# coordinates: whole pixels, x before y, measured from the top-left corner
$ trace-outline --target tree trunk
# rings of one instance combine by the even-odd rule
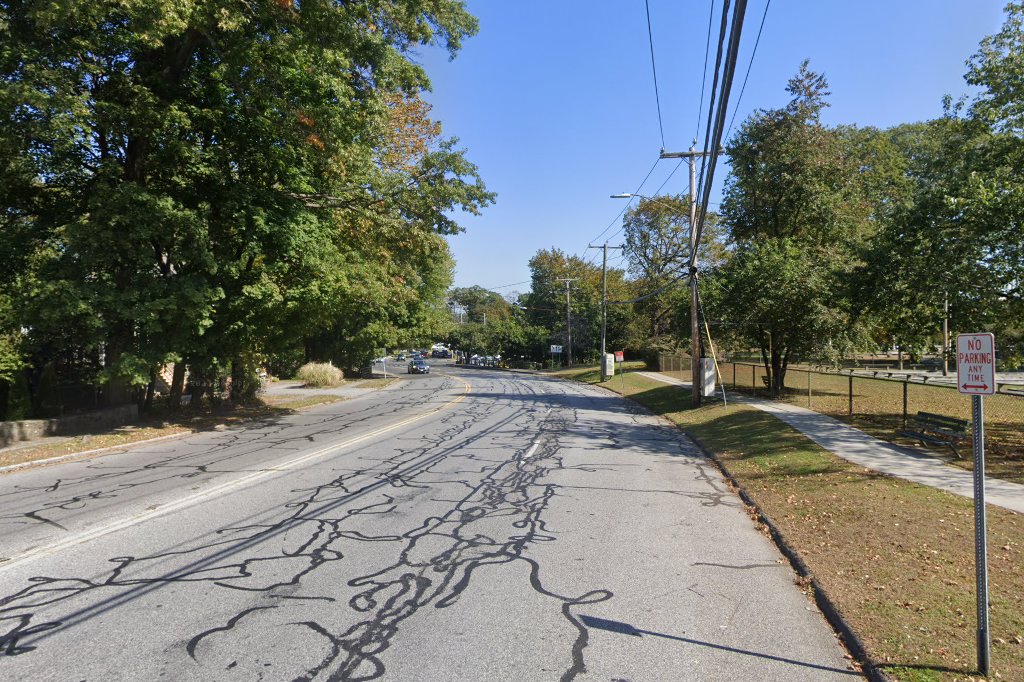
[[[108,370],[117,366],[123,354],[130,346],[130,332],[126,332],[123,326],[119,325],[113,329],[105,347],[104,367]],[[131,402],[131,394],[128,382],[123,377],[111,374],[105,390],[105,402],[107,406],[114,406],[121,405]]]
[[[773,394],[775,396],[781,395],[785,387],[785,376],[788,369],[789,351],[788,349],[780,356],[775,374],[775,377],[777,383],[774,387]]]
[[[233,403],[237,405],[252,403],[255,399],[257,387],[253,374],[249,365],[242,356],[237,356],[232,360],[231,375],[231,387],[230,398]]]
[[[145,396],[141,411],[143,413],[148,413],[151,411],[155,390],[155,386],[157,379],[157,369],[155,365],[150,368],[149,380],[145,392]]]
[[[4,379],[0,379],[0,421],[5,421],[7,416],[9,398],[11,385],[9,381]]]
[[[779,348],[774,346],[769,349],[765,348],[761,348],[762,359],[766,372],[767,386],[772,397],[778,397],[783,391],[785,384],[785,376],[788,366],[789,350],[782,354]]]
[[[174,364],[169,397],[170,404],[169,409],[175,411],[180,409],[185,377],[186,364],[182,361]]]
[[[190,397],[190,405],[194,408],[198,408],[204,396],[209,392],[210,384],[209,369],[199,369],[199,371],[194,364],[190,368],[190,372],[188,386]]]

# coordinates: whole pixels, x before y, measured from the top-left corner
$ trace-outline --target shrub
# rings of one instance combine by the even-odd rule
[[[344,382],[343,374],[341,370],[335,367],[330,363],[307,363],[299,368],[295,376],[307,386],[319,388],[338,386]]]

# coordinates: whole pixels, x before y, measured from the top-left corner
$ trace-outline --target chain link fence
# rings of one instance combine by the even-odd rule
[[[690,357],[685,355],[659,354],[659,371],[665,374],[684,381],[691,381],[692,377],[691,372]]]
[[[920,444],[906,432],[915,430],[915,419],[919,411],[967,420],[971,420],[971,397],[958,393],[955,383],[955,369],[947,384],[933,374],[855,369],[833,370],[803,366],[790,366],[785,375],[785,388],[779,396],[772,397],[768,387],[767,373],[762,365],[746,362],[719,362],[720,381],[729,390],[804,407],[837,418],[881,439],[903,445]],[[985,397],[985,430],[988,473],[997,477],[1024,483],[1024,384],[999,384],[997,394]],[[660,372],[690,382],[690,357],[664,354],[658,357]],[[949,447],[933,446],[923,449],[927,453],[945,457],[954,455]],[[959,449],[964,458],[956,464],[970,466],[970,443],[968,438]]]

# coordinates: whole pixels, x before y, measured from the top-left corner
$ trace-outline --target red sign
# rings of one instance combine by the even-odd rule
[[[616,351],[614,354],[616,363],[617,362],[623,362],[624,360],[624,351]]]
[[[994,335],[990,333],[978,333],[974,334],[961,334],[957,336],[957,385],[960,393],[975,395],[993,395],[996,391]]]

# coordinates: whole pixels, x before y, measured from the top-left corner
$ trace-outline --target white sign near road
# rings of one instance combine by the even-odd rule
[[[996,391],[994,335],[990,333],[976,333],[957,335],[957,386],[960,393],[975,395],[993,395]]]
[[[550,348],[550,352],[553,354],[562,352],[562,346],[560,345],[551,345]]]

